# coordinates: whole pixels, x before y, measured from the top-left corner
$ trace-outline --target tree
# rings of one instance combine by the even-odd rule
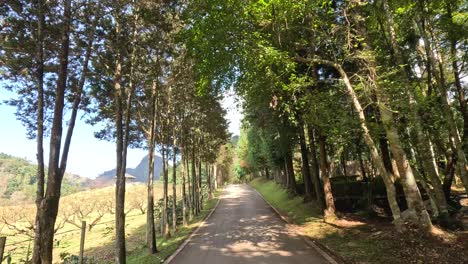
[[[19,119],[27,127],[28,137],[37,139],[37,152],[38,172],[36,202],[37,211],[33,263],[51,263],[54,231],[59,206],[61,185],[66,168],[69,149],[77,115],[80,105],[88,71],[88,64],[91,55],[98,15],[94,4],[84,1],[74,1],[52,2],[38,1],[31,4],[26,1],[10,1],[1,11],[7,22],[2,29],[2,52],[5,56],[3,61],[5,71],[2,77],[12,82],[8,88],[17,91],[19,99],[10,100],[9,103],[16,106]],[[47,178],[45,174],[44,151],[44,136],[50,136],[49,159]],[[71,113],[66,134],[63,133],[64,111],[69,106]]]
[[[125,263],[125,181],[127,149],[135,139],[134,130],[135,125],[132,121],[132,113],[136,83],[135,75],[137,66],[136,59],[139,51],[137,44],[141,27],[140,5],[134,2],[120,1],[110,3],[106,11],[106,19],[103,23],[105,34],[94,63],[96,74],[92,81],[93,89],[92,94],[96,104],[94,111],[96,114],[89,122],[94,123],[106,121],[106,127],[95,135],[101,138],[110,140],[115,137],[116,147],[116,168],[117,175],[115,196],[116,200],[115,218],[116,228],[115,263]],[[109,107],[107,98],[113,98]],[[129,52],[126,47],[132,47]]]
[[[276,139],[280,147],[270,149],[272,165],[276,163],[283,176],[277,177],[289,190],[294,190],[295,177],[291,160],[292,153],[299,143],[302,159],[302,177],[308,197],[314,189],[316,200],[321,203],[321,180],[326,185],[330,171],[323,169],[320,177],[315,156],[318,152],[313,139],[307,144],[304,130],[307,126],[307,137],[314,139],[318,133],[332,140],[322,140],[332,152],[346,147],[340,156],[335,158],[333,153],[322,154],[322,161],[332,160],[331,166],[321,166],[325,168],[332,167],[336,158],[341,159],[345,172],[347,157],[358,157],[362,168],[364,163],[362,152],[368,155],[386,186],[388,202],[397,226],[402,227],[401,210],[396,200],[395,183],[402,185],[409,210],[403,214],[424,230],[430,230],[432,225],[427,211],[423,204],[422,190],[426,192],[436,204],[431,213],[446,212],[446,203],[441,191],[436,154],[431,146],[433,141],[437,148],[437,153],[446,155],[448,145],[461,159],[457,171],[462,180],[466,170],[457,134],[457,122],[453,117],[453,110],[447,100],[447,84],[444,80],[448,66],[444,61],[444,51],[437,50],[441,57],[434,56],[434,45],[444,42],[440,47],[453,42],[454,37],[443,42],[447,28],[440,30],[434,21],[440,20],[438,12],[453,18],[452,8],[459,8],[457,1],[454,5],[421,3],[417,5],[379,1],[371,3],[356,0],[341,2],[312,2],[300,1],[292,4],[276,1],[260,4],[247,4],[236,1],[215,3],[216,8],[193,2],[188,9],[195,24],[187,32],[190,55],[202,64],[196,66],[196,74],[202,76],[207,89],[223,89],[234,77],[236,91],[242,96],[249,126],[266,134],[260,136],[265,143],[270,136]],[[258,172],[259,157],[258,138],[252,141],[252,148],[240,146],[244,167]],[[429,116],[438,124],[430,128],[421,122],[421,116]],[[418,35],[425,43],[422,54],[418,48]],[[400,17],[401,13],[418,15],[410,19]],[[426,99],[422,89],[426,89],[433,99]],[[367,145],[366,151],[359,147],[362,141]],[[392,12],[397,12],[398,22],[394,20]],[[342,117],[342,122],[334,122],[336,116]],[[331,195],[330,187],[325,186],[324,191]],[[428,71],[416,72],[418,68],[425,67]],[[210,88],[210,81],[216,83],[216,87]],[[330,209],[333,199],[327,198]],[[309,146],[312,159],[308,161]],[[457,54],[452,51],[451,55],[458,59]],[[444,126],[448,128],[448,135],[444,131]],[[244,136],[240,142],[248,142]],[[452,65],[451,72],[458,67]],[[347,130],[356,132],[352,136]],[[396,163],[394,171],[391,161]]]

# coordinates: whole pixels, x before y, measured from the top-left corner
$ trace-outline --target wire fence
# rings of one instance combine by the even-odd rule
[[[1,263],[27,263],[31,256],[32,247],[34,238],[31,236],[16,234],[11,236],[7,236],[6,243],[4,247],[3,262]],[[79,239],[82,229],[80,228],[75,228],[72,224],[67,224],[67,230],[55,233],[54,238],[54,251],[58,251],[55,253],[69,253],[73,255],[78,252]],[[115,219],[112,219],[93,224],[92,229],[89,229],[89,225],[86,226],[86,236],[85,243],[91,241],[100,237],[99,241],[103,241],[102,237],[108,236],[110,238],[114,235],[112,231],[115,229]],[[134,226],[135,222],[140,222],[144,225],[146,218],[146,214],[137,213],[135,214],[127,215],[125,218],[127,227],[132,227],[129,229],[134,230],[140,227],[140,225]],[[24,237],[26,239],[18,240],[18,236]],[[110,245],[112,243],[112,239],[107,239]],[[155,220],[160,221],[157,217]]]
[[[33,240],[32,236],[31,238],[21,241],[16,241],[12,243],[8,243],[8,240],[5,246],[6,248],[10,246],[10,247],[16,245],[21,244],[32,241]],[[77,232],[81,232],[81,229],[77,228],[75,229],[71,229],[66,231],[60,232],[55,233],[54,236],[55,237],[63,235],[69,233]],[[96,223],[98,224],[94,224],[94,226],[99,226],[115,222],[115,218],[114,220],[112,220]],[[143,215],[141,214],[138,214],[134,215],[126,216],[126,220],[134,218]],[[15,236],[17,235],[16,233]]]
[[[87,217],[80,217],[88,221],[88,225],[83,228],[76,218],[63,220],[63,225],[54,235],[54,260],[69,263],[78,263],[78,258],[77,256],[80,252],[80,242],[83,231],[85,233],[84,248],[84,255],[90,257],[83,263],[96,263],[100,260],[104,261],[112,258],[113,253],[113,242],[115,239],[115,214],[112,210],[106,211],[105,216],[98,216],[95,210]],[[0,263],[30,263],[34,241],[34,228],[30,227],[26,232],[19,232],[13,228],[7,226],[11,232],[7,234],[0,232],[0,237],[7,237],[2,249],[0,244]],[[141,207],[133,207],[127,209],[125,219],[126,224],[127,250],[132,250],[140,247],[145,243],[146,207],[143,211]],[[155,200],[154,210],[156,227],[158,233],[163,229],[161,219],[163,202],[162,198]],[[177,223],[182,223],[182,200],[179,194],[176,206]],[[172,223],[172,195],[168,196],[168,223]],[[202,196],[200,197],[204,202],[208,195],[207,186],[203,185],[200,191]],[[186,198],[188,203],[190,198],[188,192]],[[180,195],[181,191],[178,185],[178,192]]]
[[[93,223],[92,226],[87,225],[84,245],[86,250],[93,249],[93,257],[97,256],[98,258],[107,259],[113,254],[113,246],[115,223],[115,214],[108,214],[104,220],[97,223]],[[78,255],[80,246],[80,235],[83,229],[76,226],[78,225],[68,223],[62,227],[67,229],[54,234],[54,259],[61,259],[65,256],[70,256],[75,257]],[[18,234],[7,236],[6,244],[4,248],[3,263],[30,263],[33,245],[33,232],[29,236]],[[128,241],[129,248],[141,246],[145,239],[145,232],[144,227],[146,223],[146,211],[142,212],[137,209],[133,209],[131,215],[129,211],[125,217],[127,237],[131,233],[137,235]],[[162,205],[160,200],[155,206],[155,218],[157,233],[162,229],[161,214]],[[182,199],[178,199],[176,209],[178,218],[176,222],[182,222]],[[172,199],[169,199],[168,213],[168,223],[172,223]],[[208,195],[202,192],[204,201]],[[114,217],[113,219],[105,220],[110,217]],[[19,239],[19,236],[24,237],[24,239]],[[66,262],[70,264],[76,262]],[[138,229],[141,229],[139,234]]]

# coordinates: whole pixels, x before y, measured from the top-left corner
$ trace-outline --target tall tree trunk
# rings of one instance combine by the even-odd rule
[[[289,188],[289,175],[288,177],[289,170],[287,165],[287,161],[285,156],[284,158],[284,165],[283,172],[284,170],[283,176],[282,183],[288,190]]]
[[[163,233],[166,238],[170,238],[170,232],[168,218],[168,200],[169,202],[168,195],[168,163],[169,155],[168,151],[167,146],[163,146],[162,154],[163,158],[163,212],[162,216],[163,220]]]
[[[149,160],[147,186],[147,216],[146,231],[147,245],[149,254],[155,254],[157,251],[156,236],[156,232],[154,220],[154,195],[153,191],[154,169],[154,135],[154,131],[152,131],[148,145],[149,146],[148,155]],[[151,122],[154,123],[154,118]]]
[[[383,102],[387,102],[388,100],[385,93],[377,83],[377,74],[375,71],[375,67],[372,62],[367,62],[370,64],[368,68],[370,72],[370,77],[377,92],[377,104],[379,108],[384,129],[385,129],[387,138],[389,142],[390,150],[393,156],[396,161],[399,173],[402,178],[402,183],[406,198],[410,215],[414,215],[413,221],[425,230],[429,230],[432,228],[432,224],[429,215],[426,210],[410,164],[402,147],[396,126],[393,119],[393,114]]]
[[[154,156],[155,144],[156,122],[157,101],[156,88],[156,82],[153,82],[152,87],[152,97],[151,120],[149,133],[147,134],[148,156],[148,167],[147,190],[147,211],[146,234],[147,246],[149,254],[153,254],[157,253],[156,235],[156,231],[154,217],[154,187],[153,183],[154,179]]]
[[[323,187],[325,196],[325,202],[326,206],[324,212],[324,218],[326,222],[333,221],[336,217],[336,211],[331,186],[330,177],[333,172],[330,167],[328,160],[326,148],[326,140],[323,135],[319,135],[320,155],[320,169],[322,177],[324,183]],[[333,159],[331,163],[334,163]]]
[[[193,189],[192,191],[193,182],[192,184],[190,183],[194,180],[190,179],[193,178],[193,174],[191,173],[190,172],[189,160],[187,157],[186,162],[187,173],[188,191],[188,196],[189,214],[189,218],[190,222],[192,220],[194,215],[193,208],[193,199],[192,201],[193,194]]]
[[[417,109],[414,92],[412,87],[408,87],[407,92],[408,100],[410,108],[410,117],[413,123],[413,129],[416,139],[417,147],[421,157],[423,167],[432,184],[434,189],[435,201],[437,202],[438,212],[439,210],[443,217],[448,215],[448,206],[444,195],[440,178],[431,143],[422,130],[421,119],[417,113]],[[385,12],[387,23],[387,29],[389,33],[391,48],[394,60],[394,67],[399,67],[399,65],[408,65],[405,60],[400,49],[397,42],[395,30],[393,26],[393,18],[387,0],[383,0],[384,14]],[[410,69],[405,68],[402,72],[406,80],[409,84],[411,81]]]
[[[203,210],[203,198],[202,181],[202,163],[201,158],[198,163],[198,184],[197,188],[198,198],[197,204],[198,202],[198,212],[202,212],[200,211]]]
[[[174,233],[177,232],[177,214],[176,210],[177,206],[176,185],[176,171],[177,167],[176,158],[176,145],[175,132],[174,134],[173,154],[173,161],[172,159],[173,167],[173,173],[172,177],[173,185],[172,184],[173,190],[173,197],[172,204],[173,202],[172,209],[172,228]]]
[[[218,188],[218,164],[215,162],[213,170],[214,172],[213,171],[214,183],[214,190],[217,190]]]
[[[305,187],[305,200],[311,200],[313,195],[313,188],[312,181],[310,173],[311,173],[309,165],[309,157],[308,159],[309,152],[306,143],[303,123],[300,120],[299,129],[299,136],[300,146],[302,161],[302,169],[303,179]]]
[[[423,167],[428,177],[433,188],[434,195],[435,201],[437,205],[440,216],[444,218],[448,216],[448,207],[447,200],[444,193],[440,175],[439,170],[437,165],[433,148],[432,143],[428,140],[425,145],[418,142],[419,147],[418,151],[420,154]]]
[[[115,253],[115,263],[120,263],[122,264],[126,262],[125,258],[126,254],[125,251],[125,214],[124,210],[125,192],[125,169],[123,163],[123,155],[122,155],[124,146],[123,133],[123,111],[122,98],[123,96],[121,84],[122,72],[122,68],[121,57],[119,56],[116,63],[116,69],[114,75],[114,91],[116,108],[115,106],[116,140],[116,192],[115,190],[116,208],[115,216],[116,228]],[[119,24],[117,24],[117,32],[119,35],[120,29]]]
[[[393,169],[392,160],[390,156],[390,153],[387,138],[384,133],[383,135],[380,135],[379,140],[379,145],[384,165],[388,172],[392,174],[393,175],[392,178],[395,174],[395,173]],[[379,119],[380,117],[380,112],[379,114]],[[379,120],[380,122],[382,121],[380,120]]]
[[[445,77],[443,64],[440,53],[437,49],[437,47],[433,47],[426,31],[425,21],[424,16],[419,23],[417,23],[424,45],[426,52],[427,60],[427,64],[430,65],[438,87],[441,100],[440,101],[442,105],[442,113],[446,121],[447,127],[457,155],[456,165],[465,189],[465,192],[468,193],[468,183],[467,160],[463,148],[463,146],[449,101],[447,94],[447,90],[448,86]],[[433,52],[434,48],[435,49],[439,59],[438,61]],[[439,71],[435,70],[437,65],[439,66]]]
[[[428,231],[432,229],[432,224],[429,215],[426,210],[412,169],[402,146],[396,125],[391,110],[389,110],[390,105],[387,93],[383,87],[378,82],[377,67],[371,46],[371,42],[367,41],[359,48],[357,56],[361,56],[363,66],[367,71],[368,84],[375,90],[376,102],[380,112],[383,126],[388,140],[391,153],[396,162],[398,171],[400,175],[403,188],[408,206],[409,216],[415,216],[410,219],[423,230]],[[361,21],[356,21],[356,25],[354,25],[359,36],[369,40],[369,35],[366,27],[362,25]]]
[[[208,168],[212,167],[208,165],[208,163],[206,164],[207,176],[208,192],[209,197],[207,198],[211,199],[213,198],[212,193],[212,181],[211,172],[209,171],[212,171]]]
[[[468,112],[467,101],[465,97],[466,89],[462,85],[460,76],[460,72],[458,68],[458,64],[456,50],[456,41],[451,41],[452,69],[455,81],[455,88],[456,86],[458,96],[457,96],[460,106],[460,110],[462,114],[463,118],[463,127],[462,146],[465,152],[468,152]]]
[[[77,87],[75,89],[74,100],[71,108],[72,110],[68,124],[67,132],[65,138],[63,147],[62,156],[60,162],[60,168],[62,176],[63,176],[66,170],[67,163],[71,142],[78,112],[82,99],[83,91],[86,79],[88,72],[89,63],[93,46],[94,39],[96,26],[97,26],[98,18],[93,18],[95,19],[91,22],[89,35],[87,37],[83,66],[78,83]]]
[[[364,181],[369,181],[365,167],[362,157],[362,151],[361,144],[358,144],[357,147],[358,158],[361,172]]]
[[[451,199],[450,194],[451,196],[451,188],[453,181],[455,173],[454,160],[453,155],[454,154],[450,153],[446,155],[447,157],[447,162],[445,170],[445,176],[443,182],[443,186],[444,194],[447,200]]]
[[[130,56],[130,71],[128,88],[126,89],[121,85],[122,77],[122,72],[123,56],[121,51],[117,56],[116,67],[114,74],[114,93],[116,105],[115,110],[116,134],[117,138],[116,142],[117,158],[116,202],[116,211],[115,215],[116,219],[115,258],[115,263],[122,264],[126,263],[125,227],[125,176],[126,172],[127,152],[130,139],[130,129],[131,107],[132,100],[135,87],[133,82],[134,76],[134,67],[136,55],[137,23],[138,15],[134,15],[133,20],[134,26],[132,34],[132,50]],[[121,32],[121,22],[119,18],[115,19],[116,26],[116,35],[119,36]],[[119,43],[119,38],[116,42]]]
[[[182,156],[181,160],[182,166],[182,218],[183,226],[186,227],[187,225],[187,206],[186,183],[186,174],[187,168],[185,158],[185,151],[182,151]]]
[[[195,156],[195,151],[196,150],[192,149],[192,162],[191,167],[192,185],[192,203],[193,209],[192,207],[193,213],[194,215],[198,215],[197,207],[197,197],[196,190],[198,185],[196,181],[197,179],[195,164],[196,163]]]
[[[64,107],[65,92],[67,83],[69,48],[69,41],[71,18],[71,0],[64,1],[63,26],[63,30],[61,38],[61,47],[60,51],[58,75],[56,90],[54,110],[50,140],[49,167],[47,181],[47,187],[44,194],[44,173],[39,170],[39,175],[41,182],[38,186],[37,196],[44,195],[40,202],[40,207],[36,213],[38,236],[36,239],[41,239],[34,244],[39,246],[35,250],[36,255],[34,260],[44,264],[52,263],[53,253],[53,241],[55,229],[55,223],[58,211],[60,196],[60,192],[63,175],[59,166],[62,134],[63,111]],[[43,3],[39,3],[41,11],[39,11],[40,21],[38,27],[41,32],[39,36],[41,42],[37,48],[37,59],[41,62],[37,74],[38,79],[43,77],[43,63],[42,28],[44,24],[43,17]],[[44,164],[42,151],[43,137],[43,105],[39,110],[42,117],[38,117],[41,133],[38,143],[38,160],[42,160],[42,164],[38,165],[38,170],[43,169]],[[39,100],[43,102],[43,79],[39,83],[42,94]]]
[[[295,176],[294,172],[293,161],[292,153],[290,152],[288,152],[285,158],[286,158],[286,165],[288,180],[288,188],[292,193],[296,194],[297,192],[297,188]]]
[[[311,127],[309,127],[308,130],[309,141],[311,161],[312,180],[314,185],[316,198],[318,206],[323,210],[324,207],[325,209],[325,199],[323,191],[322,183],[321,183],[319,171],[320,167],[319,162],[317,159],[317,147],[315,141],[314,129]]]
[[[463,148],[466,154],[468,151],[468,112],[467,101],[465,97],[466,89],[462,85],[460,76],[460,72],[458,64],[457,53],[457,43],[459,37],[450,32],[449,31],[450,52],[452,64],[452,71],[454,78],[454,82],[457,92],[457,98],[459,102],[460,106],[460,111],[462,115],[464,123],[464,126],[462,140]],[[447,20],[453,29],[457,26],[453,24],[452,5],[451,1],[447,1],[446,4],[447,14],[449,19]]]
[[[36,204],[36,209],[34,247],[33,253],[32,262],[37,264],[41,262],[40,258],[41,252],[41,241],[42,243],[41,234],[42,234],[40,221],[41,213],[41,204],[44,197],[45,177],[44,151],[43,147],[44,127],[44,86],[43,88],[44,80],[44,53],[43,40],[44,42],[43,29],[45,20],[44,15],[44,5],[43,0],[38,0],[36,9],[38,13],[37,28],[37,33],[36,55],[35,62],[37,66],[36,78],[37,80],[38,99],[37,128],[37,152],[36,156],[38,164],[37,167],[37,179]]]
[[[427,185],[427,181],[416,169],[415,174],[417,178],[418,178],[421,185],[424,190],[428,196],[432,213],[432,214],[434,217],[438,217],[440,215],[438,203],[437,205],[437,198],[436,198],[434,190],[430,188],[428,184]]]
[[[166,203],[166,194],[167,190],[165,180],[165,173],[166,169],[165,154],[166,156],[164,145],[163,145],[161,149],[162,163],[162,169],[163,189],[163,204],[161,210],[161,236],[164,236],[166,232],[165,227],[166,229],[167,214],[167,210],[165,205]]]
[[[353,106],[358,116],[363,134],[364,140],[370,151],[370,152],[374,166],[377,169],[385,184],[387,193],[387,197],[394,221],[395,226],[399,231],[403,226],[403,222],[401,218],[401,213],[397,201],[395,187],[392,180],[392,176],[386,169],[382,159],[378,152],[376,145],[370,134],[368,127],[367,127],[365,115],[362,107],[347,75],[343,68],[338,64],[327,60],[315,59],[310,60],[302,58],[296,58],[298,62],[324,64],[337,70],[341,77],[345,85],[347,92],[350,97]]]

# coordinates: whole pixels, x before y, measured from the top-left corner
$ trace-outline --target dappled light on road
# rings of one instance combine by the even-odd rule
[[[232,185],[227,187],[222,196],[219,206],[211,217],[206,223],[192,238],[184,249],[174,259],[171,263],[327,263],[317,252],[312,249],[281,220],[263,200],[260,196],[247,185]]]

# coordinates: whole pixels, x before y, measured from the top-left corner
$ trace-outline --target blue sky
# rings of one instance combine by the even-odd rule
[[[85,124],[83,120],[77,120],[77,122],[72,140],[67,167],[67,171],[73,173],[90,178],[94,178],[104,171],[115,167],[115,146],[113,142],[101,141],[94,137],[94,132],[99,130],[90,125]],[[25,158],[31,161],[35,162],[36,148],[36,141],[26,139],[26,130],[15,117],[15,108],[4,104],[4,100],[12,98],[16,95],[0,87],[0,152],[6,153],[11,155]],[[227,117],[230,123],[229,129],[231,133],[239,135],[240,123],[242,116],[235,102],[235,97],[231,91],[223,101],[222,104],[228,112]],[[146,150],[134,149],[129,149],[128,156],[128,167],[135,167],[146,154]],[[48,156],[48,138],[45,144],[45,155]]]

